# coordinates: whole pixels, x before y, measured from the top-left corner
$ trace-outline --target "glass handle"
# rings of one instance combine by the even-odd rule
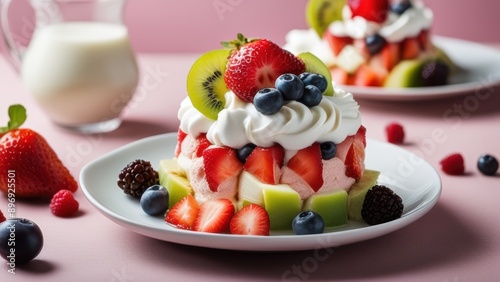
[[[0,18],[3,40],[7,49],[6,52],[9,60],[15,69],[19,72],[21,63],[21,54],[20,50],[15,41],[12,35],[12,31],[11,30],[8,16],[9,12],[9,8],[12,0],[2,0],[0,3]]]

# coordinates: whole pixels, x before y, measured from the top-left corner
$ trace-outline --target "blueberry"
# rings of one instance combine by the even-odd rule
[[[327,160],[332,159],[334,156],[335,158],[337,148],[336,147],[335,143],[331,142],[332,141],[328,141],[320,144],[322,159]]]
[[[245,163],[248,156],[252,153],[256,146],[255,144],[250,143],[237,150],[237,156],[238,160],[242,163]]]
[[[303,95],[304,85],[301,79],[297,76],[293,74],[282,74],[276,79],[275,83],[275,87],[281,92],[285,99],[290,100],[297,100]]]
[[[490,155],[486,154],[479,157],[478,161],[477,166],[480,172],[486,175],[490,176],[495,175],[499,167],[499,164],[496,158]]]
[[[292,224],[292,229],[296,235],[317,234],[323,233],[325,224],[323,219],[320,214],[313,211],[303,211],[294,218]]]
[[[253,103],[256,109],[261,113],[265,115],[270,115],[276,113],[281,109],[284,104],[284,98],[282,94],[278,89],[274,88],[265,88],[258,91],[254,98]]]
[[[320,91],[322,93],[327,89],[328,83],[325,77],[320,74],[304,72],[299,75],[299,77],[302,81],[304,85],[304,86],[313,85],[317,87]]]
[[[44,240],[43,239],[43,233],[37,224],[30,220],[22,218],[14,218],[12,219],[8,219],[1,223],[0,224],[0,254],[8,263],[19,264],[27,263],[33,259],[39,254],[43,247]]]
[[[304,93],[303,95],[298,101],[302,103],[308,107],[313,107],[317,105],[321,102],[322,98],[322,93],[316,86],[312,85],[306,85],[304,89]]]
[[[166,188],[160,185],[153,185],[145,190],[140,199],[140,203],[141,207],[146,214],[154,216],[155,215],[163,215],[167,211],[169,203],[169,194]]]
[[[412,7],[412,5],[410,1],[408,0],[400,0],[402,1],[397,1],[393,2],[390,6],[390,11],[398,15],[402,15],[405,11]]]
[[[374,34],[366,37],[365,42],[368,50],[371,55],[374,55],[379,53],[385,45],[386,41],[383,37],[378,34]]]

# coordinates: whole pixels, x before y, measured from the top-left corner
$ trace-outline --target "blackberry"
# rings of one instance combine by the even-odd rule
[[[146,189],[158,182],[158,172],[152,167],[150,162],[140,159],[136,159],[128,164],[125,168],[122,169],[118,177],[117,184],[123,191],[126,194],[139,199]]]
[[[370,225],[375,225],[391,221],[401,217],[404,206],[401,198],[388,187],[381,185],[375,185],[372,189],[368,190],[361,211],[362,217],[365,222]]]
[[[424,65],[421,75],[424,86],[438,86],[447,84],[448,79],[449,75],[449,69],[447,65],[443,62],[439,60],[435,60],[437,61],[432,61]]]

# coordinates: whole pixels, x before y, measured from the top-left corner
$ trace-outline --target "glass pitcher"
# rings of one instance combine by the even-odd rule
[[[3,0],[0,7],[1,12],[0,17],[4,38],[13,63],[20,73],[23,84],[54,123],[63,127],[87,133],[108,132],[117,128],[121,124],[120,114],[132,97],[138,83],[139,73],[135,57],[129,41],[127,29],[122,20],[126,0],[29,0],[36,14],[35,30],[26,50],[22,50],[14,41],[15,36],[10,27],[8,19],[10,0]]]

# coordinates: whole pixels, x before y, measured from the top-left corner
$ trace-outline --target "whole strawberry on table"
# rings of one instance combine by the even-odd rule
[[[13,105],[8,108],[9,121],[6,127],[0,127],[0,190],[5,193],[14,193],[17,198],[51,197],[59,191],[63,189],[73,192],[77,191],[78,185],[74,178],[45,139],[38,133],[28,128],[20,128],[26,119],[26,109],[21,105]],[[15,184],[14,189],[9,185],[9,171],[15,174]]]

